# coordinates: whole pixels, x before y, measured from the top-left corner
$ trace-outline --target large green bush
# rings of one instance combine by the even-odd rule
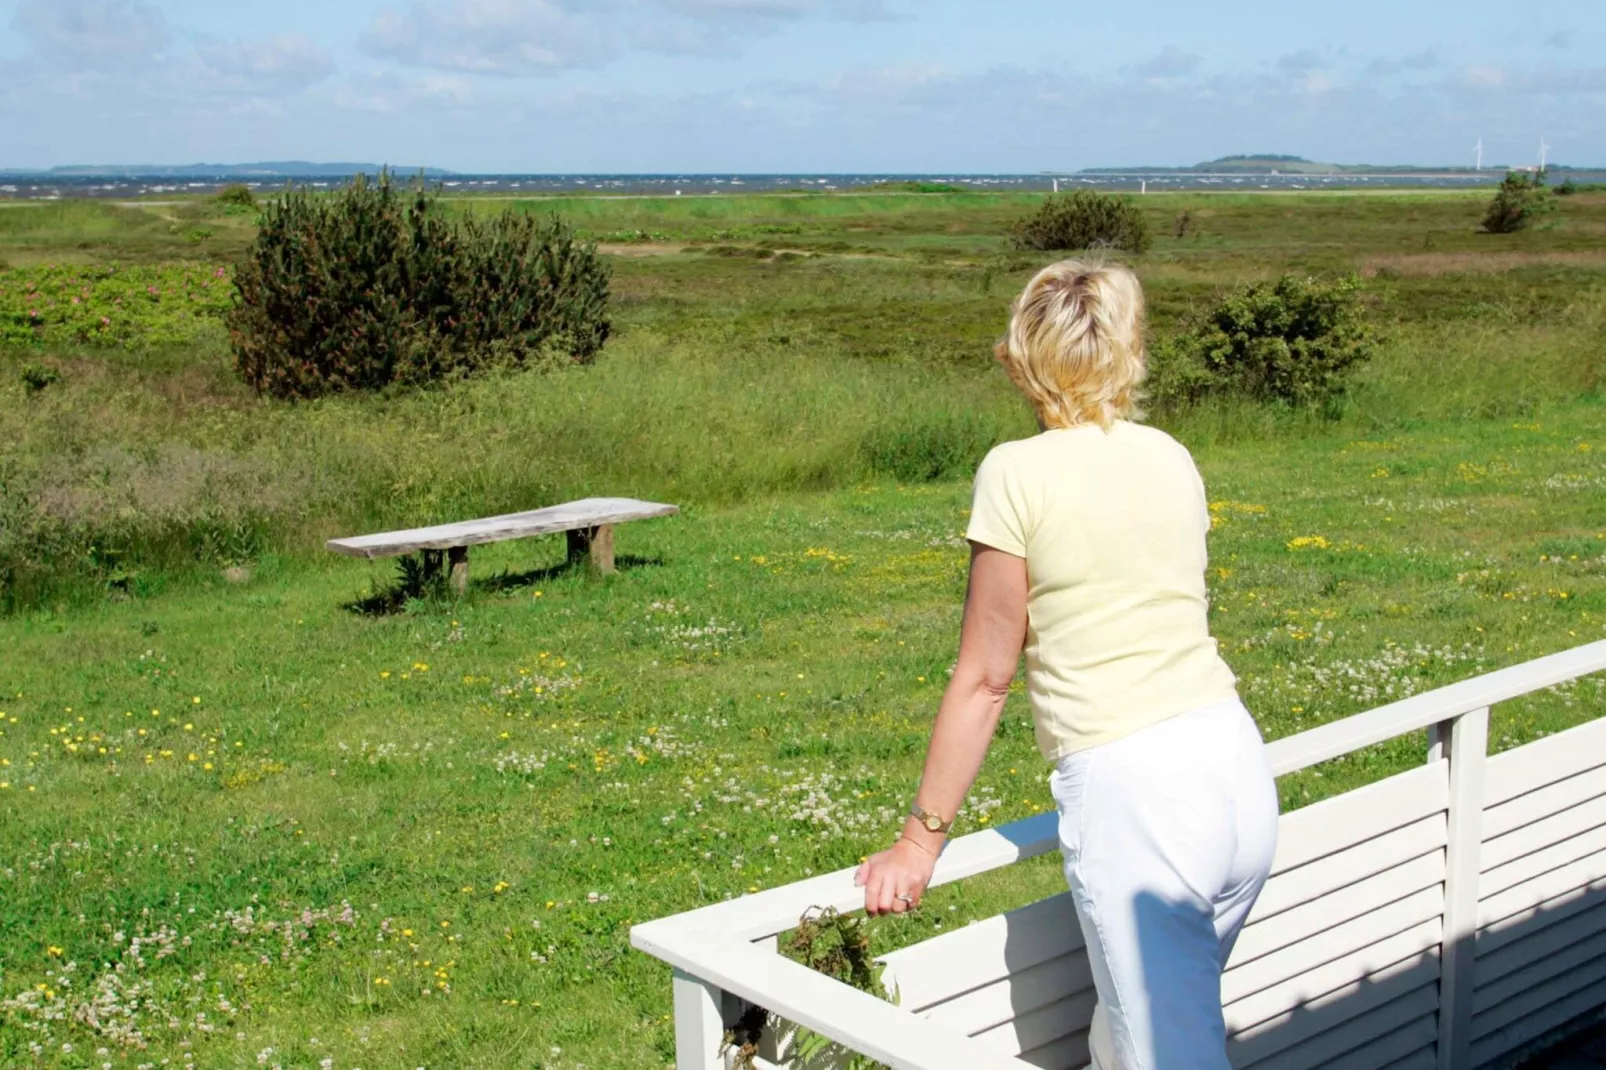
[[[1534,173],[1509,172],[1499,186],[1485,213],[1483,228],[1488,233],[1502,234],[1511,233],[1524,229],[1536,218],[1556,208],[1552,192],[1545,185],[1543,171]]]
[[[1326,281],[1286,275],[1273,282],[1252,284],[1229,295],[1204,317],[1180,334],[1151,343],[1149,393],[1161,405],[1193,401],[1210,394],[1232,394],[1256,400],[1301,404],[1326,403],[1342,395],[1350,372],[1373,357],[1377,343],[1358,299],[1360,281],[1352,276]]]
[[[1015,248],[1048,251],[1111,248],[1142,254],[1150,245],[1150,232],[1143,214],[1130,199],[1089,189],[1080,189],[1073,192],[1051,195],[1034,212],[1014,224],[1012,238]]]
[[[489,219],[448,216],[436,195],[421,187],[405,192],[384,175],[374,183],[361,177],[332,197],[294,189],[265,209],[255,243],[236,275],[237,302],[228,319],[237,367],[256,390],[283,398],[305,398],[336,391],[378,389],[394,383],[423,383],[499,367],[543,366],[592,360],[611,332],[607,309],[609,270],[592,245],[582,244],[557,216],[544,220],[511,211]]]

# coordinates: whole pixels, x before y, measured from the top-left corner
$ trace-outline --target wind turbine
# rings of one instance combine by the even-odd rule
[[[1550,147],[1541,134],[1539,145],[1539,169],[1542,173],[1546,168],[1548,152]]]
[[[1483,155],[1483,140],[1480,136],[1475,147],[1475,170],[1481,172],[1481,168]]]

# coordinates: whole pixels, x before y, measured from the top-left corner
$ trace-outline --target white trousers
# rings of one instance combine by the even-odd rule
[[[1276,844],[1278,801],[1259,730],[1237,698],[1188,711],[1114,741],[1062,758],[1051,778],[1068,883],[1086,941],[1098,1002],[1090,1038],[1094,1070],[1228,1070],[1219,975],[1271,867]]]

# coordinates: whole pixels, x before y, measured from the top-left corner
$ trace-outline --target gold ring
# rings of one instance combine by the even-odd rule
[[[914,903],[914,898],[910,895],[906,893],[898,893],[894,895],[896,899],[911,905]]]

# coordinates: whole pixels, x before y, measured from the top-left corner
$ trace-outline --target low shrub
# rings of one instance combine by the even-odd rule
[[[1111,248],[1142,254],[1150,245],[1150,232],[1143,214],[1130,199],[1089,189],[1080,189],[1073,192],[1051,195],[1031,214],[1018,221],[1013,227],[1012,240],[1015,248],[1046,251]]]
[[[233,303],[226,268],[216,264],[176,263],[159,265],[95,267],[61,266],[0,270],[0,345],[83,345],[132,348],[191,343],[210,333]]]
[[[1499,186],[1485,213],[1482,228],[1486,233],[1501,234],[1513,233],[1526,228],[1537,218],[1555,209],[1556,205],[1552,192],[1544,185],[1544,173],[1509,172]]]
[[[56,383],[61,380],[60,372],[55,368],[34,363],[24,365],[20,373],[19,378],[28,393],[37,393]]]
[[[1273,282],[1252,284],[1230,295],[1195,324],[1176,335],[1157,339],[1150,345],[1149,395],[1162,406],[1190,402],[1209,394],[1232,394],[1258,401],[1276,401],[1296,405],[1329,403],[1343,394],[1350,372],[1373,357],[1377,344],[1358,300],[1360,282],[1353,275],[1328,282],[1287,275]]]
[[[434,193],[422,187],[403,192],[384,174],[374,183],[362,177],[332,196],[294,189],[264,211],[255,244],[236,274],[237,304],[227,317],[237,368],[256,391],[282,398],[308,398],[331,392],[431,382],[500,367],[527,367],[591,361],[609,336],[608,299],[609,270],[592,244],[582,244],[557,216],[544,220],[512,211],[489,219],[448,217]]]
[[[224,186],[215,196],[217,203],[227,209],[254,211],[257,207],[257,200],[253,191],[246,185],[237,183]]]
[[[947,183],[913,180],[890,180],[870,184],[858,192],[894,193],[949,194],[968,192],[965,187]]]

